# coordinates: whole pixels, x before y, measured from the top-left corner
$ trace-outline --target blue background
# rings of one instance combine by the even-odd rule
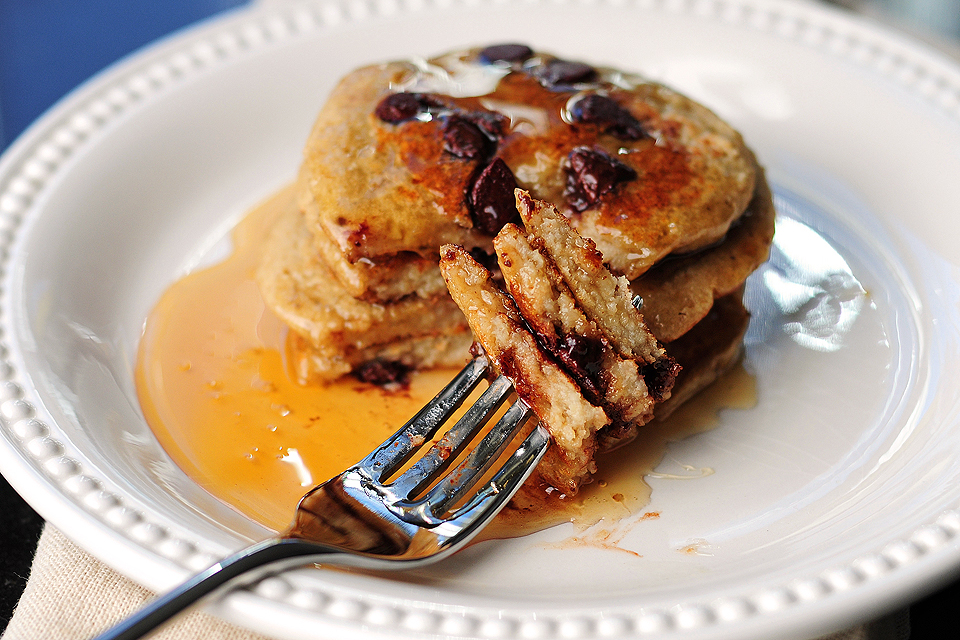
[[[246,3],[245,0],[0,0],[0,149],[5,148],[32,122],[60,98],[88,78],[120,58],[161,37],[199,20]]]

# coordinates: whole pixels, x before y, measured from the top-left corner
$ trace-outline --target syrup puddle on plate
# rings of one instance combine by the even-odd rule
[[[233,255],[219,264],[189,274],[168,288],[147,320],[136,367],[137,390],[145,418],[164,448],[181,469],[213,495],[259,523],[278,531],[286,529],[304,492],[356,462],[386,438],[435,395],[457,371],[444,369],[414,373],[407,388],[391,391],[347,377],[326,386],[302,386],[289,375],[285,355],[286,328],[266,309],[253,279],[259,243],[279,212],[293,205],[293,190],[288,187],[254,210],[233,231]],[[662,459],[668,443],[714,427],[722,408],[749,408],[757,402],[754,381],[739,365],[665,420],[645,425],[636,441],[601,457],[595,481],[572,498],[536,489],[522,491],[481,535],[483,539],[520,536],[564,522],[573,522],[581,532],[603,520],[604,526],[641,511],[649,501],[650,490],[643,479]],[[615,540],[608,536],[603,544],[615,546]],[[593,544],[584,537],[579,544]]]

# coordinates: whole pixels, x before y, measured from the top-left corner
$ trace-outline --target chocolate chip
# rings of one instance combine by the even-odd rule
[[[418,115],[422,109],[422,105],[418,95],[410,93],[395,93],[387,96],[380,101],[375,110],[375,115],[382,121],[395,124],[412,119]]]
[[[408,93],[402,92],[388,95],[380,101],[375,110],[375,115],[383,121],[388,123],[395,124],[412,119],[422,113],[444,109],[446,105],[440,95],[425,93]]]
[[[609,97],[597,94],[590,94],[575,102],[571,109],[571,115],[576,122],[597,124],[603,126],[605,130],[621,140],[639,140],[649,136],[640,123],[628,110]]]
[[[637,175],[633,169],[603,151],[586,147],[576,147],[568,156],[567,181],[565,195],[570,206],[578,212],[582,212],[600,200],[601,196],[609,192],[619,183],[635,179]]]
[[[576,102],[570,111],[574,119],[579,122],[598,123],[604,124],[618,121],[623,110],[620,105],[608,97],[597,94],[588,94]]]
[[[371,360],[360,365],[353,373],[361,381],[380,386],[393,385],[391,384],[407,385],[409,381],[410,367],[399,362],[379,360]]]
[[[503,134],[504,130],[509,118],[500,113],[489,111],[462,111],[459,115],[474,124],[487,134],[488,137],[494,140],[499,139]]]
[[[663,400],[667,394],[673,387],[675,380],[682,367],[670,356],[665,356],[655,361],[647,364],[641,367],[641,372],[647,386],[649,394],[658,402]]]
[[[500,44],[486,47],[480,51],[478,57],[481,62],[487,64],[498,62],[504,62],[515,63],[522,62],[532,57],[533,53],[532,49],[526,45],[518,44]]]
[[[516,204],[514,192],[518,185],[512,171],[501,158],[496,158],[482,171],[472,187],[470,194],[471,211],[474,224],[480,231],[494,236],[506,223],[520,220]]]
[[[486,155],[492,141],[474,124],[460,116],[451,116],[444,119],[443,131],[444,135],[444,149],[456,157],[464,159],[475,159]]]
[[[564,335],[556,350],[557,356],[566,366],[573,377],[583,386],[590,386],[595,393],[597,386],[597,377],[600,372],[602,355],[606,345],[600,340],[572,333]]]
[[[592,66],[582,63],[555,59],[548,62],[538,72],[541,81],[549,86],[566,85],[591,81],[596,77],[596,71]]]

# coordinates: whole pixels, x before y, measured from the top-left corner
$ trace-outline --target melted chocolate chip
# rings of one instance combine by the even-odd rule
[[[504,130],[509,118],[499,113],[491,111],[460,111],[459,116],[469,121],[478,127],[492,139],[496,140],[502,137]]]
[[[482,346],[478,342],[474,341],[469,349],[470,356],[476,357],[485,356],[486,354]]]
[[[596,69],[589,65],[582,63],[556,59],[548,62],[536,73],[544,84],[552,87],[560,85],[572,85],[577,83],[588,82],[596,78]]]
[[[504,62],[515,63],[522,62],[532,57],[533,53],[532,49],[526,45],[518,44],[500,44],[489,46],[481,50],[478,57],[481,62],[487,64],[491,64],[497,62]]]
[[[601,340],[576,334],[565,334],[558,350],[564,354],[565,358],[576,364],[576,369],[584,375],[595,376],[601,369],[601,356],[605,347]]]
[[[589,94],[576,102],[571,109],[573,120],[577,122],[597,124],[603,127],[605,131],[622,140],[639,140],[649,136],[640,123],[629,111],[607,96],[596,94]]]
[[[641,367],[641,373],[647,386],[649,394],[658,402],[662,401],[668,392],[672,390],[676,378],[682,367],[671,357],[665,356]]]
[[[581,388],[591,401],[597,401],[600,396],[600,387],[598,378],[602,367],[601,361],[603,352],[607,345],[601,340],[574,334],[566,334],[555,348],[554,352],[559,360],[563,363],[572,377],[577,381]]]
[[[494,236],[506,223],[520,220],[516,204],[514,192],[518,185],[512,171],[501,158],[496,158],[482,171],[473,185],[470,194],[471,214],[475,225],[480,231]]]
[[[375,115],[384,122],[396,124],[415,118],[420,114],[438,110],[445,107],[444,101],[437,95],[425,93],[408,93],[403,92],[386,95],[375,108]]]
[[[354,372],[355,377],[364,382],[380,386],[384,386],[394,384],[407,385],[409,381],[409,376],[411,368],[401,363],[393,361],[371,360],[360,365]]]
[[[564,196],[575,211],[581,212],[598,202],[603,195],[609,192],[619,183],[632,180],[637,177],[636,171],[603,151],[586,147],[577,147],[571,151],[568,157],[567,182]]]
[[[422,104],[417,94],[407,93],[395,93],[387,96],[381,100],[375,110],[375,115],[381,120],[388,123],[398,123],[415,118],[422,111]]]
[[[456,157],[464,159],[474,159],[485,156],[491,146],[491,141],[475,124],[459,116],[451,116],[445,119],[443,127],[444,137],[444,149]]]

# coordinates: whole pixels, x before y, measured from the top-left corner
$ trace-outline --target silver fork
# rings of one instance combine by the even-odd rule
[[[416,462],[391,481],[387,481],[431,439],[484,378],[491,365],[484,355],[472,361],[400,430],[354,466],[308,492],[298,506],[292,527],[277,537],[246,548],[202,572],[94,639],[99,640],[134,640],[149,632],[204,597],[256,581],[269,573],[316,563],[379,569],[404,569],[436,562],[465,545],[513,496],[545,453],[550,437],[539,424],[490,479],[469,496],[471,489],[487,473],[519,431],[531,412],[523,401],[517,399],[489,432],[459,464],[445,475],[450,465],[478,434],[509,395],[513,385],[503,376],[496,378],[461,418]]]

